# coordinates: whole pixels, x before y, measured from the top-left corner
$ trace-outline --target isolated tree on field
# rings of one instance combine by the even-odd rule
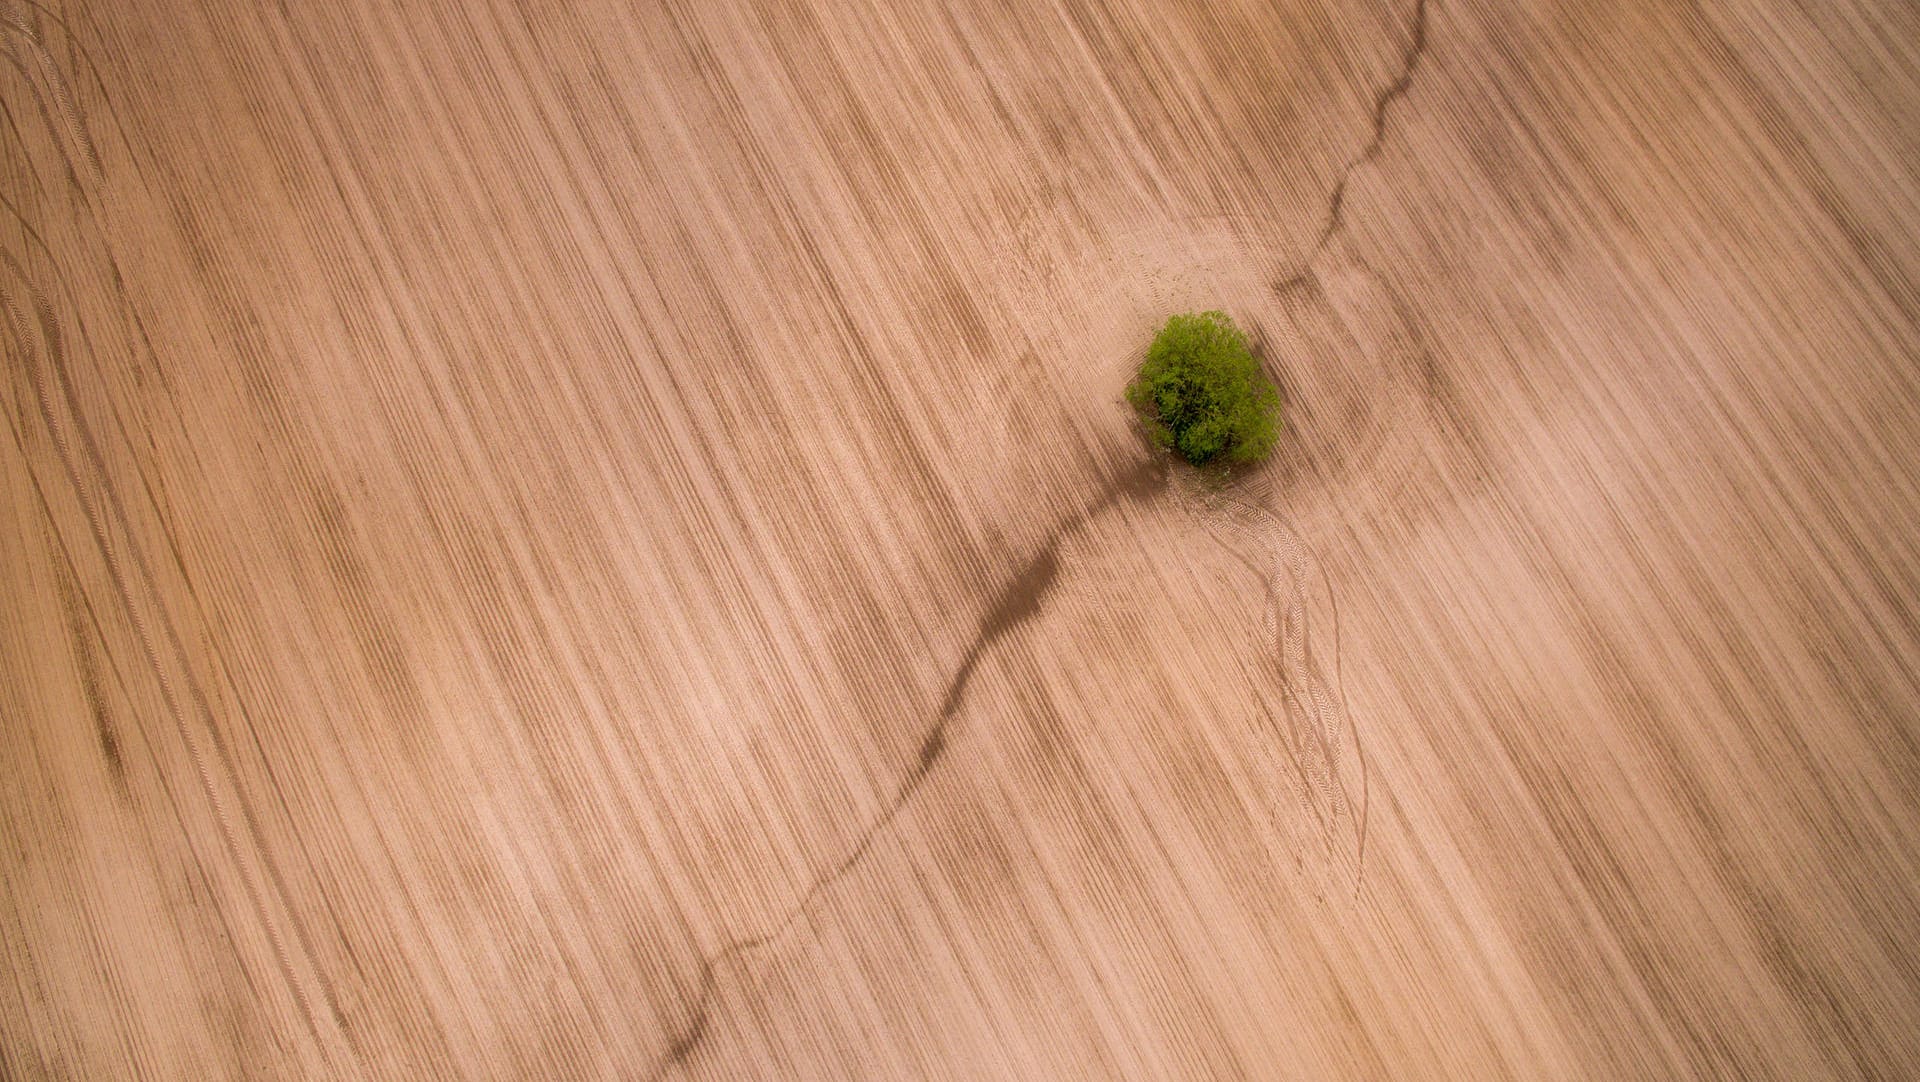
[[[1223,312],[1213,311],[1171,317],[1150,344],[1143,366],[1126,391],[1127,400],[1139,411],[1154,442],[1178,452],[1189,464],[1200,465],[1217,460],[1235,464],[1251,462],[1263,456],[1273,445],[1280,427],[1281,395],[1260,369],[1244,333]]]

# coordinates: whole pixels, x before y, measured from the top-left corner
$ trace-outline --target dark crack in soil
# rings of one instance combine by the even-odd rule
[[[1295,274],[1275,285],[1276,292],[1285,293],[1306,284],[1313,274],[1312,266],[1345,223],[1345,199],[1350,182],[1358,170],[1376,160],[1385,142],[1389,113],[1393,105],[1411,91],[1416,70],[1427,50],[1430,0],[1416,0],[1409,43],[1397,76],[1377,95],[1372,111],[1372,133],[1365,147],[1344,166],[1328,197],[1323,225],[1314,243]]]
[[[789,911],[770,931],[732,939],[702,960],[697,991],[687,1020],[647,1077],[658,1080],[689,1060],[709,1034],[713,1004],[723,967],[784,937],[821,895],[848,875],[911,802],[942,761],[950,745],[951,732],[970,682],[993,647],[1039,614],[1060,573],[1060,548],[1095,518],[1123,501],[1145,502],[1163,489],[1169,478],[1166,462],[1153,457],[1110,479],[1092,503],[1059,525],[993,598],[946,686],[938,713],[922,741],[914,762],[883,811],[865,828],[844,856],[830,868],[816,876]]]

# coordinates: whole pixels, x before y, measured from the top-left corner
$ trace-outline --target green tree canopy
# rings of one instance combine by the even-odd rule
[[[1177,451],[1188,463],[1199,465],[1218,459],[1234,464],[1254,461],[1271,449],[1280,428],[1281,399],[1277,389],[1261,370],[1244,333],[1221,311],[1171,316],[1150,345],[1143,366],[1125,393],[1143,419],[1154,442]]]

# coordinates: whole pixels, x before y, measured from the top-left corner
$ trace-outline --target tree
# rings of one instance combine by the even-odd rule
[[[1279,434],[1281,403],[1279,392],[1261,370],[1243,332],[1221,311],[1171,316],[1149,346],[1144,364],[1125,395],[1141,416],[1156,444],[1175,450],[1188,462],[1197,466],[1218,459],[1237,464],[1255,461],[1268,451]]]

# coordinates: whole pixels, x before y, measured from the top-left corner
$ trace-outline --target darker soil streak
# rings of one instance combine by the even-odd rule
[[[1416,0],[1409,45],[1404,55],[1399,73],[1376,97],[1372,112],[1372,132],[1367,144],[1342,170],[1328,197],[1325,220],[1313,246],[1301,263],[1299,271],[1276,285],[1276,292],[1286,293],[1305,284],[1312,275],[1312,266],[1344,224],[1345,198],[1353,175],[1362,167],[1376,160],[1382,149],[1386,137],[1388,116],[1392,106],[1410,91],[1417,67],[1428,49],[1429,0]]]
[[[994,606],[983,618],[974,639],[949,683],[935,728],[928,738],[930,745],[941,733],[941,728],[957,710],[967,686],[981,659],[993,645],[1037,614],[1042,602],[1058,575],[1058,549],[1064,530],[1050,536],[1044,548],[1028,562],[998,596]]]
[[[117,732],[107,706],[98,654],[93,645],[97,628],[91,629],[80,619],[87,606],[70,569],[62,568],[58,583],[63,609],[68,621],[73,652],[85,703],[93,722],[95,734],[101,753],[117,792],[123,800],[128,798],[126,769]]]
[[[783,937],[811,908],[816,899],[851,872],[908,805],[941,762],[950,745],[950,731],[971,680],[991,648],[1041,613],[1046,598],[1060,575],[1060,547],[1096,517],[1123,501],[1144,502],[1163,489],[1169,477],[1165,461],[1150,459],[1109,480],[1097,499],[1084,511],[1069,518],[1049,535],[1044,545],[995,596],[946,687],[939,712],[920,745],[915,761],[882,813],[871,822],[841,860],[813,880],[799,900],[771,932],[733,939],[702,960],[698,986],[688,1020],[647,1077],[658,1080],[689,1061],[710,1031],[712,1006],[722,966]]]

